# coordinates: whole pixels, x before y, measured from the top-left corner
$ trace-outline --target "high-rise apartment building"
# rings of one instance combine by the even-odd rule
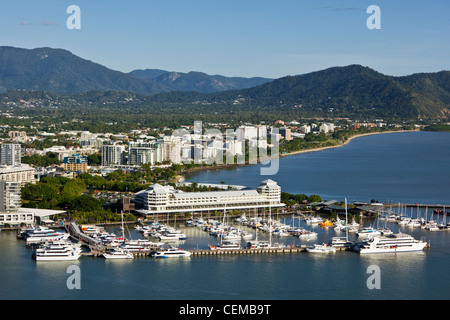
[[[2,165],[17,166],[21,164],[21,145],[19,144],[2,144],[0,147],[0,164]]]
[[[102,154],[101,156],[102,166],[107,166],[120,165],[124,164],[124,155],[125,147],[121,145],[103,145],[102,148]]]

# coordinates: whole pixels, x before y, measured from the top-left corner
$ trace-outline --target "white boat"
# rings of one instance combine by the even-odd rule
[[[78,260],[80,256],[80,254],[74,251],[69,251],[71,252],[50,252],[36,253],[35,256],[36,261],[69,261]]]
[[[356,231],[356,236],[361,237],[370,237],[377,236],[381,235],[381,232],[379,230],[375,229],[372,227],[365,227],[363,228],[357,232]]]
[[[241,234],[241,238],[245,240],[249,240],[253,238],[253,234],[243,231]]]
[[[273,233],[274,236],[282,237],[286,237],[291,235],[286,231],[281,229],[277,230],[276,229]]]
[[[33,255],[34,259],[37,261],[67,261],[78,260],[81,254],[81,246],[77,245],[73,245],[68,243],[59,243],[55,244],[51,244],[42,246],[37,249]]]
[[[23,232],[23,238],[26,239],[27,237],[40,235],[44,235],[53,233],[57,232],[54,230],[44,226],[40,226],[38,227],[37,227],[29,229],[23,229],[22,234]]]
[[[186,239],[186,235],[182,233],[173,233],[167,232],[158,236],[158,239],[162,241],[175,241],[184,240]]]
[[[393,234],[393,231],[390,229],[388,228],[384,228],[380,230],[381,235],[384,235],[385,236]]]
[[[308,224],[320,224],[318,223],[323,222],[323,218],[319,217],[309,217],[307,218],[306,218],[305,222]]]
[[[38,244],[52,242],[64,240],[68,239],[70,235],[69,233],[61,232],[53,232],[45,234],[40,234],[32,235],[27,237],[26,240],[27,245]]]
[[[266,249],[281,248],[285,248],[286,246],[286,245],[279,243],[271,243],[268,241],[261,241],[255,240],[257,241],[251,241],[247,243],[246,248],[249,249]]]
[[[141,245],[139,244],[135,244],[125,243],[123,244],[118,248],[131,253],[134,252],[150,252],[151,250],[152,249],[148,246]]]
[[[313,247],[310,247],[306,248],[306,251],[310,253],[335,253],[336,251],[336,247],[331,246],[327,244],[314,244]]]
[[[388,236],[380,236],[374,237],[370,239],[361,245],[355,248],[360,254],[373,253],[396,253],[401,252],[420,251],[424,249],[427,243],[423,241],[414,239],[413,237],[407,234],[399,233]]]
[[[103,257],[107,259],[133,259],[134,257],[134,255],[130,252],[126,250],[117,248],[111,252],[103,253]]]
[[[81,226],[81,228],[82,232],[88,235],[92,235],[102,233],[104,229],[100,226],[88,225],[86,226]]]
[[[125,241],[124,245],[125,244],[132,245],[139,245],[145,247],[159,247],[163,245],[162,243],[158,242],[153,242],[147,239],[139,239],[135,240],[131,240]]]
[[[177,248],[169,248],[167,249],[163,249],[156,251],[152,254],[153,257],[158,258],[176,258],[189,257],[191,256],[191,252]]]
[[[409,223],[410,219],[411,218],[404,217],[400,217],[400,218],[397,222],[398,225],[405,225]]]
[[[74,251],[80,253],[81,251],[81,243],[72,243],[65,241],[57,241],[57,242],[46,244],[39,247],[35,252],[38,253],[42,253],[46,251],[51,251],[55,252],[60,251],[58,252]]]
[[[241,249],[241,247],[239,243],[231,241],[224,241],[220,244],[215,246],[213,245],[209,246],[210,250],[232,250]]]
[[[406,222],[406,226],[409,227],[421,227],[422,224],[420,220],[418,219],[411,219],[407,224]]]
[[[307,230],[304,229],[297,231],[297,233],[293,235],[302,238],[312,238],[317,236],[317,233],[310,230]]]
[[[349,247],[352,243],[346,238],[348,237],[332,237],[331,241],[330,241],[329,245],[335,247]]]
[[[226,233],[222,235],[223,240],[239,240],[241,239],[241,235],[237,233],[233,232],[229,233]]]

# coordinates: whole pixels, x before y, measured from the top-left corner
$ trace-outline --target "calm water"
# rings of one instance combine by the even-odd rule
[[[251,187],[256,188],[262,180],[269,178],[278,182],[283,191],[291,193],[318,194],[324,199],[331,200],[335,199],[342,200],[347,197],[349,201],[369,201],[373,199],[383,202],[390,201],[406,203],[433,203],[450,204],[450,188],[448,182],[450,178],[450,133],[419,132],[373,135],[352,140],[347,146],[319,152],[314,152],[290,156],[280,159],[278,174],[271,176],[260,176],[260,165],[242,167],[235,169],[216,171],[204,171],[188,177],[188,181],[211,183],[218,183],[223,180],[227,184],[245,185]]]
[[[75,262],[39,263],[31,259],[31,251],[24,242],[16,239],[15,232],[0,232],[0,299],[77,299],[226,300],[271,300],[350,299],[450,299],[450,293],[450,248],[448,247],[450,232],[431,232],[403,227],[388,222],[388,227],[406,232],[431,243],[431,249],[416,253],[367,255],[363,256],[350,252],[338,252],[334,255],[294,254],[279,255],[196,257],[172,260],[145,258],[137,258],[130,261],[110,261],[100,258],[84,257]],[[450,203],[448,182],[449,178],[450,134],[420,133],[371,136],[355,140],[343,148],[283,158],[279,174],[274,178],[286,192],[296,193],[319,194],[326,198],[370,199],[404,201]],[[224,171],[199,173],[192,181],[216,182],[223,180],[229,183],[255,186],[268,177],[261,177],[255,166]],[[204,248],[218,240],[196,228],[180,226],[189,238],[178,246],[189,249]],[[282,238],[283,242],[294,245],[327,242],[336,232],[318,227],[311,227],[319,233],[318,238],[308,242],[294,237]],[[81,271],[81,290],[69,290],[66,285],[68,265],[77,264]],[[380,266],[381,273],[381,289],[368,289],[366,283],[369,276],[366,269],[372,265]],[[298,225],[305,222],[287,216],[279,218],[286,223]],[[364,219],[366,225],[385,222]],[[138,238],[138,234],[131,230],[131,237]],[[414,218],[418,212],[412,211]]]

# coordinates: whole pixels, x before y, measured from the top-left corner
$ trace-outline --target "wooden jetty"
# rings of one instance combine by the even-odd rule
[[[277,254],[298,254],[306,252],[306,246],[295,247],[291,246],[293,247],[277,248],[247,249],[240,249],[218,250],[203,249],[185,250],[190,252],[192,256],[208,256],[241,255],[254,255]],[[86,256],[101,257],[102,255],[107,249],[106,247],[100,247],[90,246],[90,252],[83,252],[81,256]],[[133,252],[131,253],[136,257],[148,257],[152,255],[156,250],[151,251]],[[347,249],[343,247],[336,247],[336,251],[346,251]]]

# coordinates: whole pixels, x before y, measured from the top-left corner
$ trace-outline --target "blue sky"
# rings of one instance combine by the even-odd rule
[[[47,47],[66,49],[81,57],[120,71],[129,72],[135,69],[156,68],[178,72],[201,71],[210,74],[251,77],[256,76],[276,78],[288,75],[295,75],[319,70],[334,66],[360,64],[390,75],[404,75],[420,72],[433,72],[450,69],[450,2],[446,0],[423,1],[375,0],[323,0],[313,1],[291,0],[134,0],[130,1],[70,0],[0,0],[0,45],[5,45],[26,48]],[[67,7],[74,4],[81,8],[81,30],[70,30],[66,27]],[[365,9],[374,4],[381,8],[381,30],[369,30],[366,26],[366,21],[370,16]]]

